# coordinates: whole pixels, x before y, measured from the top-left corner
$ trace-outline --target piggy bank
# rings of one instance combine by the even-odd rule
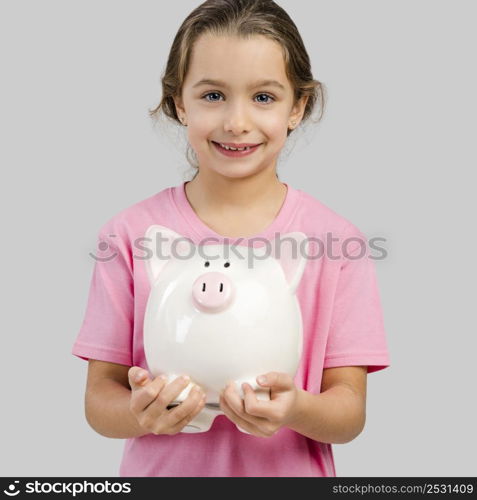
[[[260,247],[217,244],[196,245],[190,240],[164,226],[152,225],[146,230],[145,239],[151,247],[145,265],[150,284],[150,290],[145,312],[143,330],[145,355],[149,370],[154,377],[164,373],[170,382],[183,374],[190,375],[191,381],[169,407],[178,405],[186,398],[195,383],[206,393],[206,403],[200,413],[183,428],[182,432],[204,432],[209,430],[215,417],[220,414],[219,393],[231,381],[243,399],[242,382],[249,383],[260,400],[270,399],[269,389],[258,386],[256,376],[272,371],[284,372],[295,376],[302,353],[302,316],[295,292],[303,274],[306,261],[303,248],[307,243],[305,233],[291,232]]]

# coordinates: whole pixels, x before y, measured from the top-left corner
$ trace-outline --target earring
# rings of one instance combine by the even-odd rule
[[[292,122],[291,123],[292,127],[289,128],[293,129],[295,126],[296,122],[294,121]]]

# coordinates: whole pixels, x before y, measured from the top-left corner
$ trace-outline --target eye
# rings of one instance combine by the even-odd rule
[[[221,95],[220,93],[216,92],[210,92],[201,97],[201,99],[205,99],[208,102],[217,102],[219,101],[206,99],[208,96],[215,95]],[[270,99],[271,99],[272,103],[274,100],[275,102],[275,98],[269,94],[261,93],[262,94],[257,94],[257,96],[264,96]],[[261,101],[261,103],[266,104],[270,104],[271,102],[267,102]]]
[[[227,261],[224,265],[224,267],[228,268],[230,265],[229,261],[228,263]]]
[[[259,94],[256,96],[264,96],[270,99],[272,102],[275,101],[275,98],[268,94],[267,94],[261,93],[263,94]],[[269,101],[263,102],[265,101],[261,101],[261,103],[267,104],[271,103]]]
[[[204,265],[206,266],[204,267],[209,267],[210,263],[211,262],[206,261]]]

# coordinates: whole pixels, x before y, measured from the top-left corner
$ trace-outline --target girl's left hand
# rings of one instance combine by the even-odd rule
[[[293,379],[289,374],[277,372],[270,372],[256,378],[260,387],[270,387],[270,400],[258,400],[251,386],[246,383],[242,384],[245,399],[241,398],[233,383],[229,383],[220,395],[220,408],[229,419],[246,431],[256,436],[263,437],[271,437],[282,427],[291,421],[294,415],[298,390],[295,385]],[[265,377],[264,382],[261,377]]]

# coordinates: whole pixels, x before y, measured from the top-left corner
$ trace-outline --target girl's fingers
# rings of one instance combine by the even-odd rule
[[[157,401],[157,398],[160,393],[167,384],[167,376],[163,375],[160,375],[153,380],[148,382],[144,382],[141,389],[137,393],[137,398],[142,406],[141,411],[144,411]]]
[[[154,380],[150,380],[146,371],[146,375],[138,381],[133,381],[134,386],[132,388],[130,408],[135,413],[139,413],[143,411],[155,401],[158,395],[167,382],[167,378],[163,376],[157,376]]]
[[[132,390],[134,390],[142,386],[146,381],[150,381],[149,376],[147,371],[142,368],[137,366],[134,366],[129,369],[128,374],[128,380]]]
[[[167,415],[163,416],[172,427],[172,432],[180,432],[185,425],[187,424],[201,412],[205,405],[205,394],[198,389],[193,389],[184,401],[173,409],[167,412]]]
[[[222,396],[228,407],[237,415],[243,420],[244,420],[255,425],[259,425],[265,422],[267,419],[262,417],[253,415],[248,413],[245,406],[246,402],[240,397],[239,393],[235,390],[235,386],[233,384],[229,384],[223,392]],[[244,391],[244,395],[249,398],[247,402],[251,401],[256,400],[255,392],[250,388],[251,393],[247,394],[247,390]]]
[[[248,414],[263,420],[270,416],[275,406],[277,404],[270,400],[266,400],[258,399],[255,392],[252,387],[248,384],[245,383],[242,385],[244,394],[244,404],[245,412]]]
[[[182,376],[175,379],[170,383],[161,387],[156,397],[147,408],[149,415],[153,418],[158,418],[167,408],[180,394],[188,385],[190,382],[190,378],[185,378]]]
[[[255,425],[247,419],[243,418],[234,411],[230,406],[225,399],[222,394],[220,397],[220,405],[221,409],[228,418],[237,425],[246,431],[252,434],[256,435],[257,429]]]

